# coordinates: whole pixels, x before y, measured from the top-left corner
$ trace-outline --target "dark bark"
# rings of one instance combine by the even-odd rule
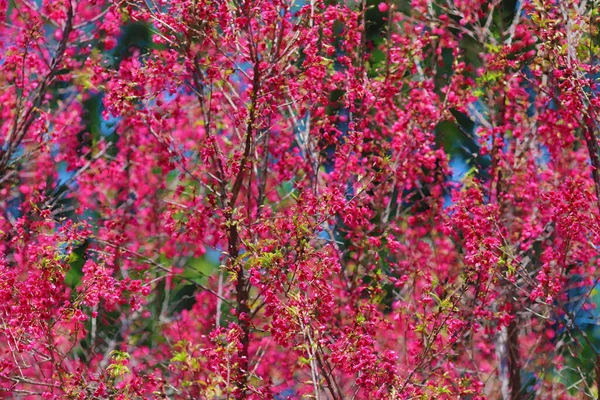
[[[517,319],[515,316],[508,326],[507,331],[507,350],[510,397],[511,400],[519,400],[522,398],[521,393],[521,378],[520,374],[521,370],[518,339],[518,332]]]
[[[238,260],[239,254],[239,236],[238,227],[233,215],[238,197],[240,193],[246,174],[250,169],[247,164],[250,163],[250,158],[253,141],[253,134],[257,111],[257,104],[260,79],[259,63],[256,58],[254,67],[253,88],[251,99],[249,120],[247,126],[243,156],[241,160],[239,171],[234,182],[231,194],[230,209],[227,215],[229,226],[228,238],[229,242],[229,255],[232,266],[236,272],[236,295],[238,323],[242,332],[241,347],[238,353],[238,362],[236,386],[238,390],[237,399],[246,399],[246,393],[248,380],[250,316],[250,309],[248,305],[249,295],[249,289],[248,280],[245,274],[244,264]]]

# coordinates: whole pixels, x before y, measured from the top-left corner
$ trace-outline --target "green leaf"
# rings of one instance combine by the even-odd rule
[[[176,352],[174,356],[172,357],[170,361],[173,362],[186,362],[187,360],[188,355],[187,352],[183,351],[181,352]]]

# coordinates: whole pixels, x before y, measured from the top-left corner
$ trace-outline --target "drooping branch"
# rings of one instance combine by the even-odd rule
[[[41,106],[44,100],[46,94],[54,78],[57,74],[66,50],[69,38],[73,30],[73,23],[74,13],[72,1],[68,1],[66,18],[61,39],[58,46],[55,54],[50,64],[50,70],[41,81],[31,104],[22,117],[18,113],[15,117],[15,121],[4,149],[0,149],[0,177],[5,174],[11,157],[22,142],[29,129],[39,115]]]
[[[588,116],[585,117],[585,134],[584,134],[592,168],[592,175],[594,182],[596,197],[596,203],[600,213],[600,159],[598,155],[598,144],[594,128],[594,120],[590,114],[591,110],[591,105],[588,108]]]

